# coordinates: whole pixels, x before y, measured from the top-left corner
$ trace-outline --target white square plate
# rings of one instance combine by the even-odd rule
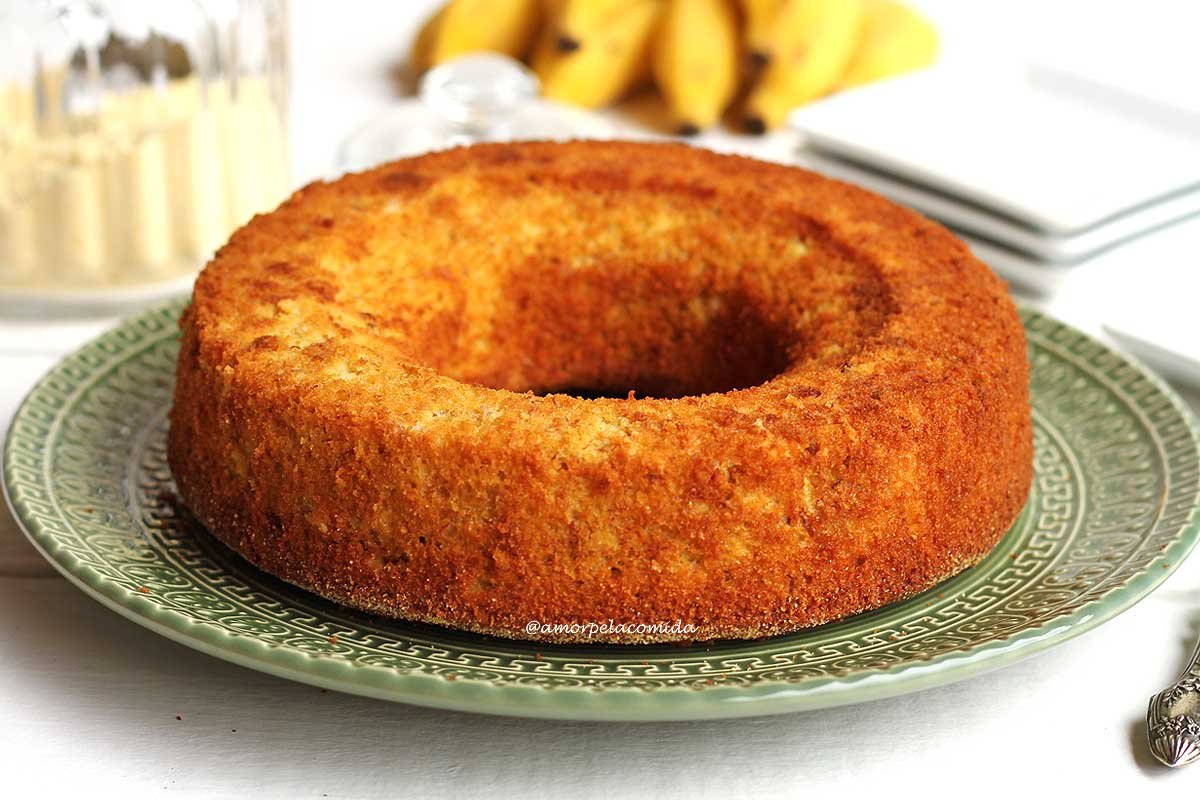
[[[796,155],[799,164],[831,177],[860,185],[910,207],[963,233],[1004,245],[1034,260],[1058,266],[1071,266],[1113,247],[1200,213],[1200,191],[1186,192],[1123,214],[1107,222],[1070,235],[1059,235],[1041,232],[1007,218],[990,213],[982,207],[966,203],[890,174],[879,172],[809,146]]]
[[[1160,108],[1153,101],[1058,71],[1022,65],[990,68],[935,68],[838,95],[795,111],[790,121],[815,148],[961,199],[1041,232],[1062,236],[1076,235],[1145,206],[1183,194],[1200,192],[1200,141],[1193,121],[1173,109]]]

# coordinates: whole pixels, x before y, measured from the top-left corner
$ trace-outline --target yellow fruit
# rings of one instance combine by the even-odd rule
[[[593,36],[596,30],[607,24],[617,16],[637,5],[638,0],[558,0],[559,9],[556,15],[555,33],[557,45],[566,53],[574,49]]]
[[[656,82],[667,101],[673,119],[681,133],[692,134],[716,122],[737,89],[739,52],[737,15],[730,0],[668,0],[653,45],[653,71]]]
[[[529,60],[529,64],[539,76],[547,74],[562,55],[556,44],[557,34],[551,26],[547,26],[540,32]]]
[[[630,6],[588,33],[578,47],[568,52],[540,46],[534,60],[534,68],[541,80],[543,94],[549,98],[590,108],[602,106],[617,100],[648,74],[649,44],[662,8],[660,0],[635,0]]]
[[[433,37],[430,60],[432,64],[438,64],[465,54],[483,51],[497,52],[517,58],[522,57],[527,53],[537,32],[542,16],[541,0],[451,0],[441,14],[442,18]]]
[[[446,6],[443,6],[425,21],[415,36],[409,61],[409,66],[413,73],[419,75],[431,66],[431,60],[433,44],[446,11]]]
[[[838,86],[858,46],[865,17],[863,0],[787,0],[777,19],[771,42],[771,59],[747,100],[746,109],[746,127],[752,132],[760,133],[780,126],[792,109],[825,95]]]
[[[542,28],[537,37],[529,60],[529,64],[539,76],[547,73],[560,57],[562,53],[557,44],[558,34],[554,16],[549,16],[550,22]]]
[[[846,88],[860,85],[928,66],[936,59],[938,48],[938,36],[936,30],[929,21],[905,5],[894,0],[868,0],[866,7],[866,20],[859,46],[840,82],[841,87]]]
[[[771,33],[775,19],[784,4],[784,0],[740,0],[744,22],[744,33],[743,37],[752,66],[762,66],[769,62]]]

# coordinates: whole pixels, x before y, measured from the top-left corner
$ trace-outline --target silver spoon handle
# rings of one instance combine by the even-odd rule
[[[1161,762],[1169,767],[1181,767],[1200,759],[1200,643],[1198,643],[1186,668],[1178,681],[1151,698],[1147,715],[1148,735],[1151,752]]]

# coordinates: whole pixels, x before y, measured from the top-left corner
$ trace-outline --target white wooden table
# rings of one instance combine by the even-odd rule
[[[22,538],[6,510],[0,510],[0,763],[4,768],[0,796],[144,796],[162,791],[184,797],[237,797],[256,791],[272,797],[579,796],[828,796],[835,786],[866,795],[934,796],[1078,793],[1082,787],[1143,798],[1149,789],[1193,796],[1200,787],[1200,770],[1169,772],[1154,765],[1145,745],[1143,723],[1147,697],[1171,681],[1200,633],[1200,557],[1190,560],[1146,601],[1106,625],[1030,661],[939,689],[847,708],[736,721],[642,725],[545,722],[442,712],[326,692],[239,668],[165,640],[109,612],[58,577]],[[401,3],[370,24],[329,4],[294,4],[295,162],[301,178],[321,174],[341,136],[389,98],[388,70],[428,3]],[[1052,313],[1093,332],[1116,302],[1150,315],[1188,314],[1200,291],[1200,222],[1161,235],[1086,268],[1043,306]],[[66,325],[0,323],[0,425],[2,429],[29,385],[61,355],[113,320]]]

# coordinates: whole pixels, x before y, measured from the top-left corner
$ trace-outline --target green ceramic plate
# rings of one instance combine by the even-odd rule
[[[1095,627],[1144,597],[1186,556],[1198,537],[1198,427],[1192,415],[1158,379],[1081,333],[1030,311],[1024,316],[1031,351],[1037,476],[1028,505],[1012,529],[984,563],[911,600],[798,634],[758,641],[651,647],[560,646],[519,643],[381,619],[339,608],[254,570],[177,512],[164,452],[177,338],[178,302],[130,320],[63,361],[34,388],[13,421],[3,461],[6,491],[16,517],[33,542],[61,572],[95,598],[135,621],[198,650],[262,671],[346,692],[452,709],[543,717],[602,719],[690,719],[786,712],[862,701],[930,687],[1013,662]]]

